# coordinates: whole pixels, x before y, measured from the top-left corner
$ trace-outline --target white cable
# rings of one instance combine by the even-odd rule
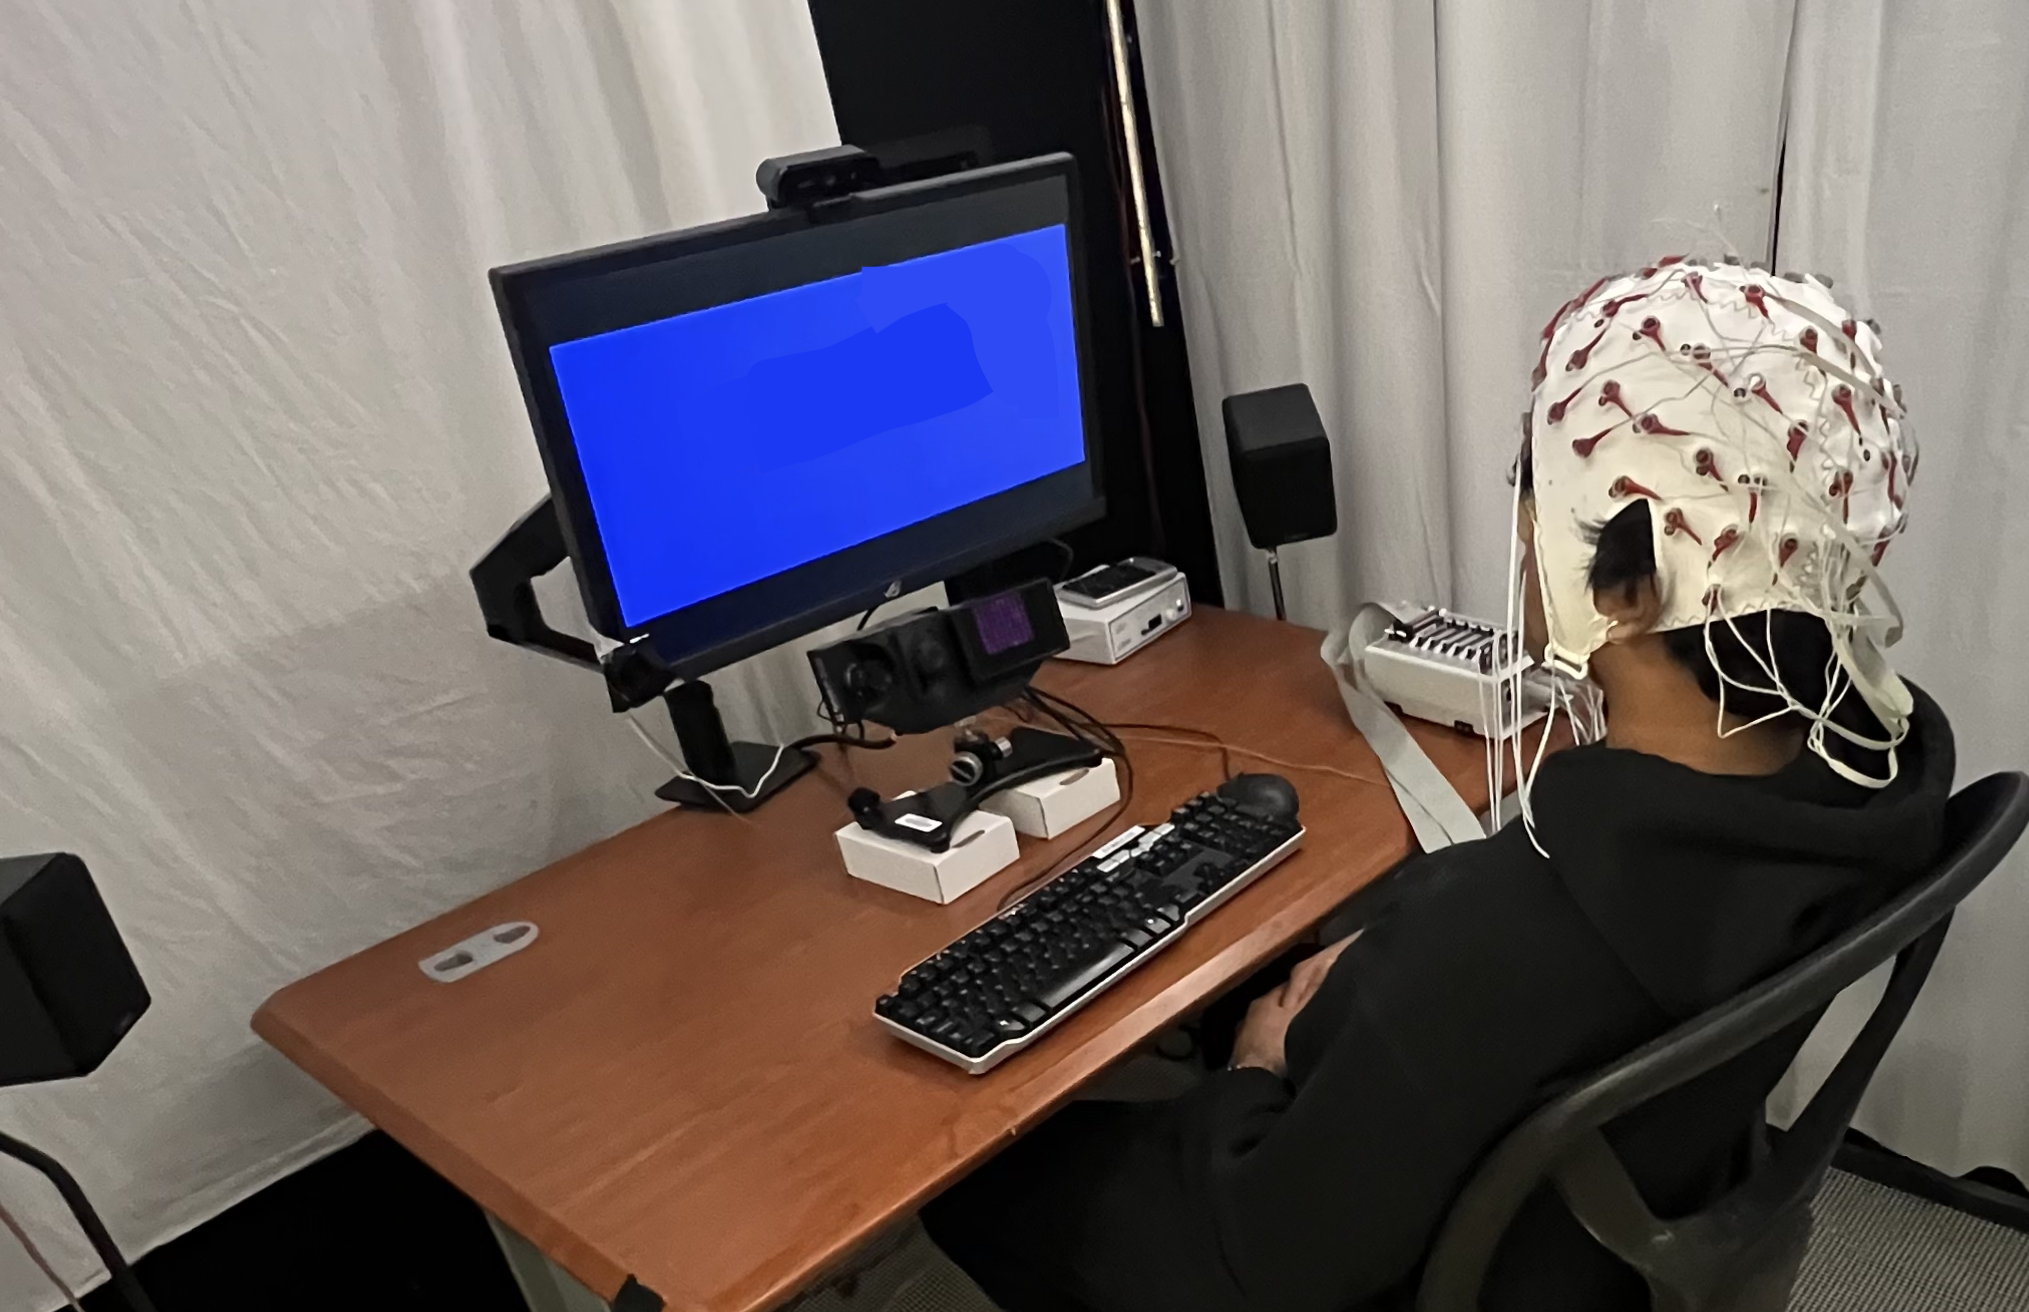
[[[1514,664],[1520,664],[1522,635],[1517,625],[1516,610],[1520,586],[1520,539],[1521,469],[1519,456],[1511,496],[1511,516],[1503,616],[1505,640],[1515,643],[1518,649],[1513,655]],[[1497,829],[1505,794],[1505,752],[1510,727],[1507,719],[1497,719],[1488,743],[1490,813]],[[1506,665],[1498,665],[1502,653],[1497,648],[1496,657],[1503,709],[1513,706],[1514,733],[1518,736],[1522,710],[1515,678]],[[1531,439],[1525,434],[1523,456],[1533,456],[1527,447]]]
[[[31,1260],[54,1285],[58,1289],[73,1312],[85,1312],[78,1296],[57,1272],[20,1224],[4,1206],[0,1204],[0,1225],[4,1225],[24,1248]]]
[[[1888,515],[1883,530],[1861,543],[1846,524],[1852,506],[1835,482],[1828,504],[1816,463],[1761,459],[1757,451],[1779,452],[1797,426],[1812,434],[1843,432],[1834,422],[1841,391],[1868,402],[1881,415],[1883,464],[1889,472],[1891,501],[1896,462],[1914,465],[1913,435],[1906,431],[1907,411],[1880,365],[1878,334],[1865,333],[1811,297],[1784,295],[1785,281],[1769,276],[1748,300],[1758,315],[1729,302],[1727,317],[1694,280],[1701,275],[1686,264],[1651,285],[1657,267],[1637,276],[1635,291],[1702,325],[1705,347],[1693,339],[1664,356],[1691,388],[1665,402],[1691,402],[1707,413],[1705,423],[1688,425],[1753,469],[1765,507],[1776,512],[1759,526],[1771,579],[1782,575],[1774,543],[1799,540],[1819,557],[1774,604],[1762,607],[1766,635],[1776,608],[1812,615],[1830,631],[1833,649],[1818,703],[1806,707],[1788,688],[1767,641],[1747,642],[1737,622],[1740,597],[1709,595],[1701,617],[1703,654],[1718,678],[1717,730],[1724,737],[1793,713],[1807,723],[1809,747],[1843,777],[1877,789],[1893,779],[1899,765],[1895,749],[1908,733],[1909,695],[1886,665],[1882,652],[1899,638],[1900,614],[1875,562],[1876,553],[1906,522],[1899,513]],[[1726,405],[1727,390],[1737,402],[1765,371],[1802,380],[1796,394],[1764,407]],[[1885,778],[1869,777],[1827,753],[1834,738],[1887,756]],[[1754,664],[1743,679],[1719,668],[1713,628],[1722,621]],[[1574,354],[1574,394],[1599,386],[1619,368],[1610,355],[1587,359]],[[1860,733],[1833,719],[1852,695],[1865,702],[1886,733]],[[1733,711],[1741,694],[1755,694],[1779,702],[1780,710],[1752,717]],[[1869,459],[1868,435],[1848,408],[1859,460]],[[1599,728],[1600,706],[1587,697],[1588,726],[1573,723],[1574,735]],[[1702,486],[1679,495],[1700,501],[1729,494]],[[1578,718],[1570,689],[1562,689],[1554,702]],[[1805,331],[1794,336],[1776,324],[1784,313]],[[1601,284],[1592,290],[1615,298],[1626,288]],[[1722,280],[1734,284],[1757,280],[1728,273]],[[1800,528],[1794,520],[1807,509],[1813,512]],[[1591,298],[1571,320],[1587,317]]]
[[[770,765],[750,790],[735,784],[717,783],[699,778],[665,749],[651,736],[630,710],[625,718],[637,737],[680,778],[716,794],[729,792],[749,801],[759,797],[774,774],[779,769],[789,750],[789,743],[779,745]]]
[[[626,717],[629,726],[644,745],[668,767],[679,774],[685,773],[685,766],[659,744],[653,738],[630,712]]]

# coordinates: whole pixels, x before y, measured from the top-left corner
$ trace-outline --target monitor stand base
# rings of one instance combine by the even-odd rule
[[[663,694],[689,774],[672,779],[656,790],[656,796],[687,808],[744,814],[753,810],[816,765],[816,757],[807,750],[758,743],[729,741],[709,686],[700,680],[677,685]]]
[[[778,748],[772,745],[747,742],[728,743],[734,764],[733,777],[720,782],[721,788],[709,789],[693,778],[675,777],[655,790],[657,797],[686,808],[743,814],[756,809],[784,787],[815,767],[818,759],[808,750],[792,748],[781,753],[780,765],[775,765]]]

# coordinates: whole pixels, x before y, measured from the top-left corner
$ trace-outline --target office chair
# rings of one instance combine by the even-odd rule
[[[1515,1213],[1547,1177],[1592,1237],[1645,1277],[1655,1312],[1784,1312],[1809,1239],[1810,1206],[1870,1079],[1920,991],[1947,933],[1953,909],[1998,865],[2029,824],[2029,775],[2005,772],[1979,780],[1947,803],[1946,856],[1936,870],[1861,924],[1796,964],[1586,1078],[1539,1109],[1500,1142],[1453,1203],[1427,1261],[1416,1304],[1417,1312],[1478,1312],[1484,1276]],[[1891,981],[1863,1028],[1799,1118],[1736,1188],[1705,1211],[1666,1222],[1652,1213],[1600,1129],[1625,1113],[1726,1063],[1827,1005],[1838,993],[1893,956]]]

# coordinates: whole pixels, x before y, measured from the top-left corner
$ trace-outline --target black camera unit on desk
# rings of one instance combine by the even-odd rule
[[[1038,579],[1018,588],[943,609],[913,612],[808,654],[828,714],[837,725],[872,722],[902,734],[932,732],[1021,697],[1045,660],[1066,650],[1070,641],[1050,582]],[[1078,737],[1021,727],[1001,739],[970,729],[956,738],[950,782],[885,801],[870,789],[857,789],[847,802],[862,828],[938,852],[949,847],[952,826],[993,794],[1042,777],[1099,764],[1100,750]]]
[[[900,733],[925,733],[947,726],[1017,697],[1046,659],[1068,649],[1069,638],[1050,583],[1038,579],[1019,588],[939,610],[925,610],[903,615],[808,654],[811,666],[832,717],[840,723],[874,722]]]

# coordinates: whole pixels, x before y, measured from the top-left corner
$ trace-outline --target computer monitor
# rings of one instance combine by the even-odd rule
[[[1073,162],[1060,155],[866,192],[814,210],[780,210],[688,231],[492,271],[493,285],[569,550],[594,628],[618,640],[645,634],[676,675],[694,676],[1099,517],[1103,512]]]

